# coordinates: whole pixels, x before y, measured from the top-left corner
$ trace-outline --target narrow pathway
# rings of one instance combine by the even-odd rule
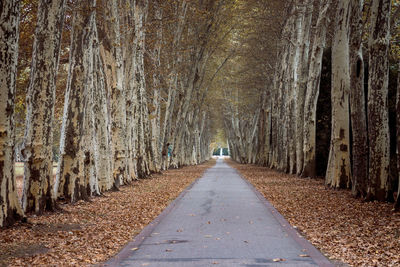
[[[152,224],[146,229],[131,243],[114,258],[105,265],[112,266],[248,266],[332,266],[324,256],[296,232],[268,202],[232,168],[219,159],[214,167],[206,171],[203,177],[199,180],[179,198]]]

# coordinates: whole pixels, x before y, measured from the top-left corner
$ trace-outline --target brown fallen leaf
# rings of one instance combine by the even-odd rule
[[[170,249],[167,249],[164,251],[168,252],[172,252],[174,250]]]
[[[74,205],[64,202],[58,203],[63,212],[47,213],[42,216],[28,216],[29,224],[18,224],[13,227],[0,230],[0,266],[87,266],[96,265],[107,260],[117,253],[142,231],[144,227],[150,223],[186,188],[202,175],[205,170],[215,164],[214,160],[204,164],[163,171],[163,174],[154,174],[150,177],[133,181],[131,185],[121,186],[118,192],[104,192],[104,197],[92,197],[89,202],[82,201]],[[21,175],[19,186],[23,186],[23,179]],[[26,257],[25,252],[36,254]],[[10,239],[14,242],[5,242]]]
[[[341,261],[349,266],[400,266],[400,212],[393,213],[392,209],[393,203],[375,202],[364,202],[353,197],[350,190],[331,190],[326,188],[322,177],[305,179],[259,166],[253,165],[238,164],[230,160],[227,160],[230,165],[238,170],[285,218],[290,224],[296,226],[299,233],[316,247],[324,252],[325,257]],[[298,254],[309,254],[305,250]]]
[[[140,248],[136,247],[131,249],[133,251],[139,250],[138,249]]]
[[[311,257],[309,255],[305,254],[301,254],[298,256],[303,257]]]
[[[274,261],[272,262],[276,262],[287,261],[285,259],[281,258],[276,258],[272,260]]]

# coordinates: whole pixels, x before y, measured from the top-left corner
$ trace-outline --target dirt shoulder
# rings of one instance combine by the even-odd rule
[[[352,266],[400,266],[400,213],[392,213],[392,204],[376,202],[363,202],[352,197],[350,192],[344,190],[338,191],[326,189],[322,180],[299,178],[293,175],[289,175],[266,168],[253,165],[244,165],[236,163],[229,159],[227,162],[236,169],[263,194],[266,199],[295,227],[315,246],[321,250],[329,259],[342,261]]]
[[[188,186],[201,176],[205,170],[215,165],[215,160],[196,166],[190,166],[164,172],[145,179],[140,180],[128,186],[123,186],[119,192],[107,192],[101,197],[92,198],[90,202],[80,201],[74,204],[61,205],[63,212],[47,213],[42,216],[28,217],[29,223],[21,223],[7,229],[0,230],[0,266],[21,266],[44,265],[62,266],[69,265],[81,266],[98,263],[105,261],[114,255],[119,251],[148,224],[157,217],[168,204],[172,201]]]

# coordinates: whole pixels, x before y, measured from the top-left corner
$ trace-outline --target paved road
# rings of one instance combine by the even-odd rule
[[[210,169],[189,189],[185,192],[152,224],[146,229],[118,255],[106,264],[110,266],[155,266],[160,267],[179,266],[244,266],[248,267],[265,266],[332,266],[329,261],[297,233],[269,203],[231,167],[219,159],[214,167]]]

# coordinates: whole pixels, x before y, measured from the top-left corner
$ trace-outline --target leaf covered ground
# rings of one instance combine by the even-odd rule
[[[366,202],[353,198],[350,192],[343,190],[337,191],[325,188],[323,180],[299,178],[295,176],[282,173],[263,167],[251,165],[242,165],[229,160],[228,163],[235,168],[259,190],[289,222],[293,226],[297,228],[311,243],[322,251],[328,258],[341,261],[353,266],[400,266],[400,213],[392,213],[392,204],[377,202]]]
[[[83,266],[98,263],[105,261],[117,253],[128,242],[161,213],[163,209],[181,193],[184,189],[201,176],[205,170],[215,164],[215,159],[200,165],[165,171],[161,174],[156,174],[149,178],[137,181],[128,186],[124,186],[117,192],[106,192],[104,196],[92,198],[90,202],[80,201],[74,204],[67,204],[61,205],[62,211],[54,213],[47,213],[41,216],[28,216],[28,223],[20,223],[10,228],[0,230],[0,266],[35,266],[50,265],[55,266],[68,265]]]

